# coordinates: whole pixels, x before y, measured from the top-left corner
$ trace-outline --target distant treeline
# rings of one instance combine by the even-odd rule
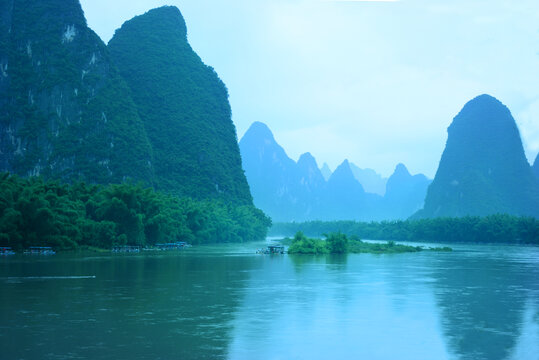
[[[317,221],[298,223],[276,223],[270,230],[270,235],[277,236],[293,236],[298,230],[309,236],[322,236],[329,233],[340,232],[345,234],[358,236],[363,239],[413,241],[448,242],[503,243],[534,244],[539,245],[539,220],[531,217],[518,217],[499,214],[483,217],[437,218],[431,219],[396,221],[370,222],[338,221],[327,222]]]
[[[167,195],[134,184],[90,185],[80,182],[69,185],[44,180],[38,177],[25,179],[2,172],[0,176],[0,246],[9,246],[17,250],[35,246],[50,246],[56,249],[75,249],[81,246],[110,249],[113,245],[134,245],[145,246],[165,242],[184,241],[194,244],[216,242],[238,242],[264,238],[271,221],[263,212],[251,206],[232,206],[216,200],[199,201]]]

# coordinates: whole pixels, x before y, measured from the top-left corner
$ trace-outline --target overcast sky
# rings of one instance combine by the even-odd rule
[[[535,0],[403,0],[397,1],[315,0],[81,0],[89,25],[106,43],[123,22],[152,8],[163,5],[175,5],[180,9],[187,23],[189,41],[205,63],[214,67],[229,89],[234,121],[240,139],[253,121],[263,121],[273,130],[276,139],[295,160],[304,152],[310,151],[320,164],[327,162],[333,170],[345,157],[359,166],[372,168],[386,176],[390,175],[397,163],[402,162],[414,173],[422,172],[433,178],[447,138],[446,130],[453,118],[468,100],[482,93],[492,94],[509,107],[519,126],[527,157],[532,163],[539,149],[539,3]]]

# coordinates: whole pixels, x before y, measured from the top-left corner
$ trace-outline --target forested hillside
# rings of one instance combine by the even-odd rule
[[[231,119],[231,110],[226,87],[212,68],[205,65],[187,42],[187,30],[183,17],[177,8],[168,6],[152,10],[123,24],[109,43],[110,52],[122,75],[128,84],[145,127],[153,150],[153,160],[156,188],[170,193],[197,198],[219,198],[241,204],[251,204],[252,200],[242,167],[235,129]]]
[[[0,234],[5,242],[19,248],[44,243],[60,248],[70,248],[77,245],[108,247],[115,243],[146,244],[166,238],[182,238],[190,242],[206,242],[252,240],[264,237],[270,220],[255,207],[244,175],[226,87],[211,67],[205,65],[187,43],[185,23],[177,7],[165,7],[153,10],[128,22],[119,30],[108,48],[88,26],[78,0],[7,0],[0,3],[0,171],[16,174],[29,180],[4,175],[0,208]]]

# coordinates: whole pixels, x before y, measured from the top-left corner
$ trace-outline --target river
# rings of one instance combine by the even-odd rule
[[[323,256],[257,255],[254,251],[264,243],[250,243],[241,245],[200,246],[176,253],[106,254],[59,254],[52,256],[16,256],[0,258],[0,359],[320,359],[480,359],[539,360],[539,247],[452,245],[454,252],[428,252],[388,255],[353,254],[345,256]]]

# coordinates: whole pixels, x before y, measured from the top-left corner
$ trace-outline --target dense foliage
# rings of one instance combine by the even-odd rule
[[[378,254],[386,254],[410,252],[417,252],[423,250],[422,247],[396,244],[392,241],[385,243],[370,243],[361,241],[356,235],[349,238],[345,234],[338,232],[325,235],[325,240],[309,238],[302,232],[298,231],[290,241],[291,243],[288,250],[288,254],[312,254],[316,255],[323,254],[369,253]],[[437,248],[429,250],[446,251],[450,251],[450,248]],[[285,242],[289,239],[284,239]]]
[[[231,111],[226,87],[212,68],[205,65],[188,43],[186,25],[180,12],[176,7],[167,6],[151,10],[126,22],[116,32],[108,46],[112,57],[128,85],[148,135],[153,151],[154,182],[157,190],[182,196],[188,196],[198,199],[216,198],[240,204],[252,204],[252,199],[242,167],[235,129],[231,119]]]
[[[40,178],[24,179],[6,174],[0,174],[0,245],[12,247],[19,250],[31,246],[51,246],[57,249],[74,249],[80,246],[110,248],[114,245],[133,245],[146,246],[162,242],[185,241],[195,244],[213,242],[236,242],[264,238],[271,222],[261,211],[251,206],[230,206],[222,202],[206,200],[200,201],[166,195],[135,184],[89,185],[81,182],[69,185],[44,180]]]
[[[507,243],[532,244],[539,245],[539,220],[529,217],[517,217],[499,214],[481,217],[442,218],[400,221],[370,222],[339,221],[329,222],[316,221],[300,223],[280,223],[274,224],[270,231],[271,234],[284,236],[293,234],[297,231],[301,231],[311,236],[320,236],[325,233],[340,232],[349,235],[355,235],[365,239],[382,240],[420,241],[441,242]]]
[[[330,252],[327,246],[325,241],[320,239],[315,239],[306,237],[302,232],[297,232],[292,240],[291,244],[288,249],[288,254],[326,254]]]

